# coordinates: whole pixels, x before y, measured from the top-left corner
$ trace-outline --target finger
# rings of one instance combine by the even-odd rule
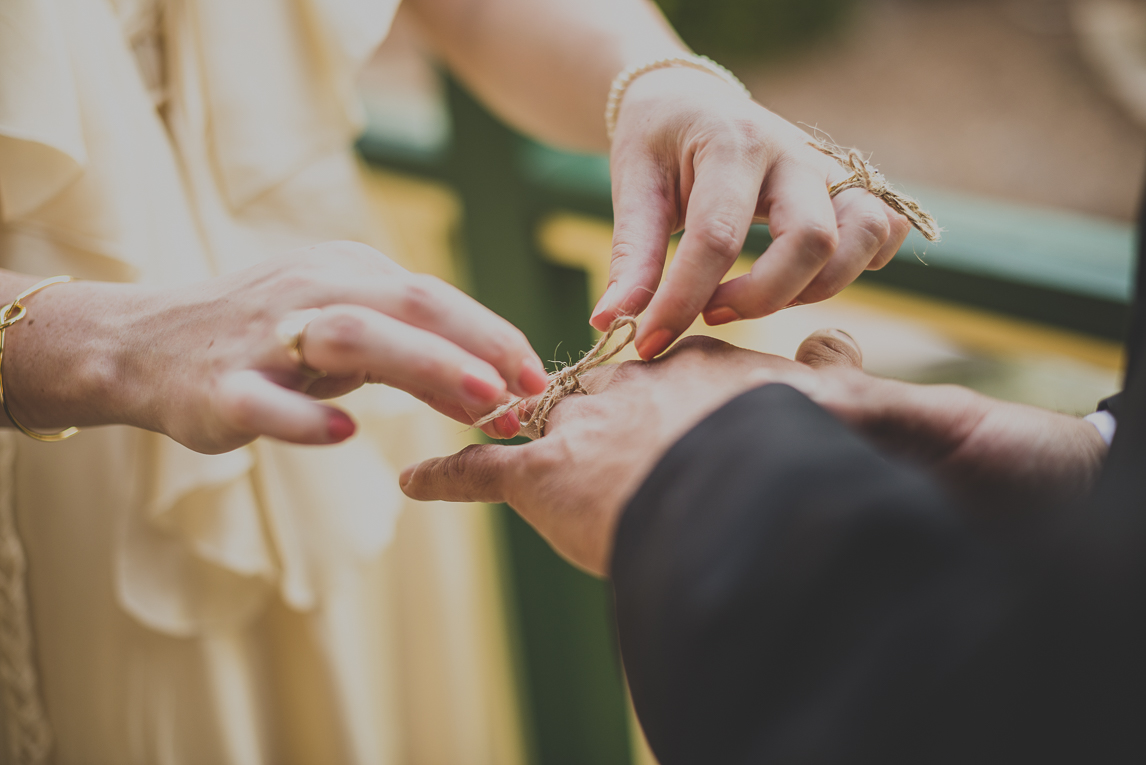
[[[613,199],[615,220],[608,287],[592,313],[590,323],[600,331],[605,331],[617,317],[622,315],[637,316],[648,306],[660,282],[670,237],[677,226],[678,212],[675,183],[670,182],[659,164],[652,156],[642,153],[637,160],[614,167]]]
[[[244,434],[255,436],[267,436],[292,443],[317,445],[338,443],[350,437],[357,430],[353,420],[345,413],[333,407],[322,404],[305,395],[278,385],[257,372],[248,370],[224,375],[212,398],[215,409],[224,426]]]
[[[821,301],[833,296],[852,283],[872,262],[890,237],[890,222],[887,214],[888,208],[877,198],[864,189],[852,189],[839,194],[834,201],[839,239],[839,244],[830,259],[797,298],[800,303],[812,303]]]
[[[509,500],[507,489],[519,463],[528,456],[527,450],[533,445],[511,446],[486,444],[470,446],[451,456],[427,460],[404,469],[399,478],[402,491],[412,499],[427,501],[439,500],[461,502],[501,503]]]
[[[495,368],[512,392],[518,396],[533,395],[544,390],[547,380],[544,366],[520,330],[463,292],[441,280],[427,274],[392,275],[380,284],[371,284],[366,292],[360,295],[362,305],[377,310],[406,324],[440,336]]]
[[[839,241],[835,213],[828,191],[825,177],[813,171],[792,166],[780,166],[769,184],[767,210],[774,241],[753,265],[750,273],[720,285],[705,310],[705,320],[711,325],[722,324],[740,318],[757,318],[768,315],[791,304],[834,254]]]
[[[745,161],[741,151],[721,150],[698,160],[696,181],[688,196],[685,232],[665,280],[652,300],[638,332],[636,346],[641,357],[647,360],[659,354],[689,327],[705,306],[740,253],[757,206],[763,175],[762,165]]]
[[[437,334],[412,326],[387,315],[356,305],[327,306],[307,327],[303,352],[307,364],[333,375],[364,373],[367,381],[387,384],[417,395],[430,394],[470,411],[485,415],[504,401],[507,393],[505,381],[493,366]]]
[[[440,413],[465,425],[472,425],[484,416],[480,414],[468,411],[462,406],[453,401],[441,397],[433,392],[423,390],[410,393]],[[481,431],[491,438],[502,440],[515,437],[521,431],[521,424],[515,411],[512,409],[504,415],[480,427]]]
[[[905,241],[911,230],[912,226],[906,217],[894,211],[885,205],[890,231],[889,238],[868,266],[869,270],[880,270],[891,261],[903,246]]]
[[[823,329],[815,332],[804,340],[797,350],[795,360],[815,368],[834,367],[849,367],[862,370],[862,352],[858,344],[850,334],[838,329]]]

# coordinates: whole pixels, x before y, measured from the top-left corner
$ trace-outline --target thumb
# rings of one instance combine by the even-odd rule
[[[402,491],[412,499],[426,501],[440,500],[458,502],[502,503],[508,501],[507,489],[511,482],[509,476],[530,445],[510,446],[486,444],[468,446],[460,452],[447,457],[431,459],[404,469],[398,478]]]
[[[833,367],[849,367],[862,370],[862,352],[856,341],[847,333],[838,329],[824,329],[814,332],[802,342],[797,351],[795,360],[814,368]]]
[[[671,189],[659,164],[649,155],[633,159],[615,159],[613,169],[614,230],[608,288],[593,311],[590,322],[597,329],[604,332],[619,315],[637,316],[647,307],[660,282],[670,238],[677,224],[677,208],[675,199],[666,198],[666,189]]]

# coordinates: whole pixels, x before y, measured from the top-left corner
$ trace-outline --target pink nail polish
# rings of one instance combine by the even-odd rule
[[[356,424],[348,415],[343,412],[336,410],[330,410],[328,416],[328,422],[327,424],[329,443],[339,443],[353,436],[356,431]]]
[[[486,403],[500,400],[505,394],[505,384],[499,377],[494,380],[489,379],[489,373],[483,369],[462,369],[462,386],[464,391],[477,402]]]
[[[729,307],[719,307],[704,313],[704,321],[710,326],[716,326],[726,324],[737,320],[741,318],[737,312]]]
[[[669,329],[661,329],[654,332],[643,340],[638,343],[637,348],[638,352],[642,359],[649,360],[655,357],[665,350],[670,343],[673,335]]]

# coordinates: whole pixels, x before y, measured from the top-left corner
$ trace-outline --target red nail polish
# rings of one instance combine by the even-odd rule
[[[741,318],[737,312],[729,307],[719,307],[704,313],[704,321],[710,326],[717,326],[733,322]]]
[[[608,309],[612,307],[612,296],[617,292],[617,283],[615,282],[608,287],[591,314],[590,323],[596,327],[598,318]]]
[[[336,410],[330,410],[328,416],[328,422],[327,426],[330,443],[339,443],[353,436],[356,431],[356,424],[348,415],[343,412]]]
[[[515,412],[510,411],[495,421],[496,429],[502,438],[507,439],[513,438],[519,433],[521,428],[519,420]]]
[[[638,343],[637,350],[642,359],[649,360],[660,354],[670,344],[672,337],[671,331],[667,329],[661,329],[654,332],[643,340]]]

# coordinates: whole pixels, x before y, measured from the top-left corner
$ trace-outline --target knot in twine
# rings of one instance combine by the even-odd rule
[[[527,418],[521,421],[522,432],[532,438],[543,437],[551,411],[565,398],[576,393],[589,394],[581,379],[582,375],[613,358],[634,340],[637,328],[636,320],[628,316],[615,319],[593,348],[576,363],[568,365],[549,375],[549,381],[546,389],[537,399],[536,404]],[[481,427],[516,409],[525,399],[516,398],[474,423],[474,427]],[[622,342],[609,349],[609,344],[614,335],[623,327],[628,327],[629,333]]]
[[[893,188],[880,171],[871,165],[857,149],[845,149],[826,139],[816,136],[810,145],[838,162],[843,167],[853,173],[850,177],[830,187],[829,192],[832,198],[846,190],[854,188],[863,188],[878,198],[896,212],[902,215],[930,242],[938,242],[942,231],[934,217],[920,206],[919,202]]]

